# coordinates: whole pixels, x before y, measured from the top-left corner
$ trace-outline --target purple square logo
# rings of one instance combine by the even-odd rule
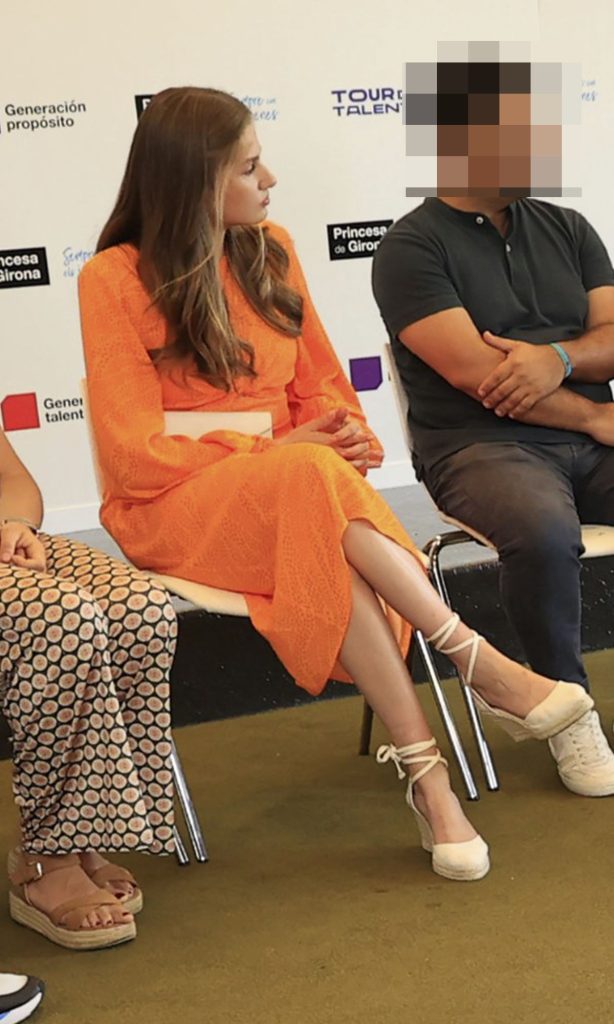
[[[381,386],[383,378],[381,360],[380,356],[371,356],[367,357],[349,359],[350,375],[351,382],[356,392],[376,390]]]

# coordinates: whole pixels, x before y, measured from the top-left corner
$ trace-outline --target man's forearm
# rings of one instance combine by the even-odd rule
[[[512,418],[520,422],[548,427],[581,432],[591,436],[599,413],[603,411],[602,406],[564,387],[560,387],[557,391],[537,402],[530,411],[512,416]]]
[[[576,339],[559,343],[569,356],[573,369],[571,376],[573,380],[592,383],[604,383],[614,377],[614,323],[607,323],[592,328]]]

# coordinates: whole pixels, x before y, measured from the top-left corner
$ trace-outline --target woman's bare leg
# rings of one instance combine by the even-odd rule
[[[347,528],[342,542],[348,562],[386,602],[414,626],[429,635],[435,632],[450,615],[450,610],[441,600],[414,557],[388,538],[382,535],[364,521],[352,521]],[[506,657],[482,639],[472,684],[490,704],[522,717],[549,695],[556,683],[538,675]],[[460,621],[450,640],[452,645],[471,637],[473,631]],[[463,672],[467,667],[470,652],[466,649],[450,657],[454,664]]]
[[[394,745],[399,747],[430,739],[433,732],[426,720],[408,672],[381,606],[372,589],[352,568],[352,614],[340,654],[341,662],[388,731]],[[416,784],[414,795],[416,804],[429,820],[436,842],[462,842],[471,839],[477,834],[464,815],[460,805],[450,786],[449,777],[444,765],[439,763]],[[419,766],[408,766],[410,774],[419,770]]]

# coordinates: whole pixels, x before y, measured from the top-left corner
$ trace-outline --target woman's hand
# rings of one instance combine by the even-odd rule
[[[28,526],[19,522],[7,520],[0,529],[0,564],[11,564],[21,568],[26,568],[41,571],[46,571],[46,557],[43,544]]]
[[[383,458],[383,451],[371,447],[371,437],[360,422],[353,419],[346,408],[338,407],[296,428],[283,438],[278,440],[277,444],[302,443],[314,443],[333,448],[340,456],[361,471],[381,466]]]
[[[352,428],[352,432],[347,439],[342,439],[336,449],[341,456],[352,464],[361,472],[366,473],[367,469],[379,468],[383,462],[384,452],[380,447],[372,447],[373,439],[371,434],[367,432],[362,424],[348,416],[346,420],[346,428]]]

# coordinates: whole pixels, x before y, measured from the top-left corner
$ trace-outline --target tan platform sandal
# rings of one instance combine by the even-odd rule
[[[128,869],[112,863],[106,864],[91,872],[82,863],[81,866],[90,879],[101,889],[110,892],[121,905],[124,910],[134,915],[140,912],[143,908],[143,894],[135,878]],[[132,896],[117,896],[111,890],[117,882],[126,882],[132,885],[134,890]]]
[[[78,854],[71,854],[64,856],[61,863],[49,863],[27,854],[18,848],[8,854],[8,871],[11,888],[9,892],[9,914],[16,922],[41,934],[58,945],[71,950],[92,950],[105,948],[129,941],[136,936],[135,921],[92,928],[82,928],[81,923],[87,913],[105,906],[126,908],[112,894],[101,890],[90,895],[66,901],[46,913],[32,905],[28,897],[28,886],[50,872],[64,870],[80,866]]]

